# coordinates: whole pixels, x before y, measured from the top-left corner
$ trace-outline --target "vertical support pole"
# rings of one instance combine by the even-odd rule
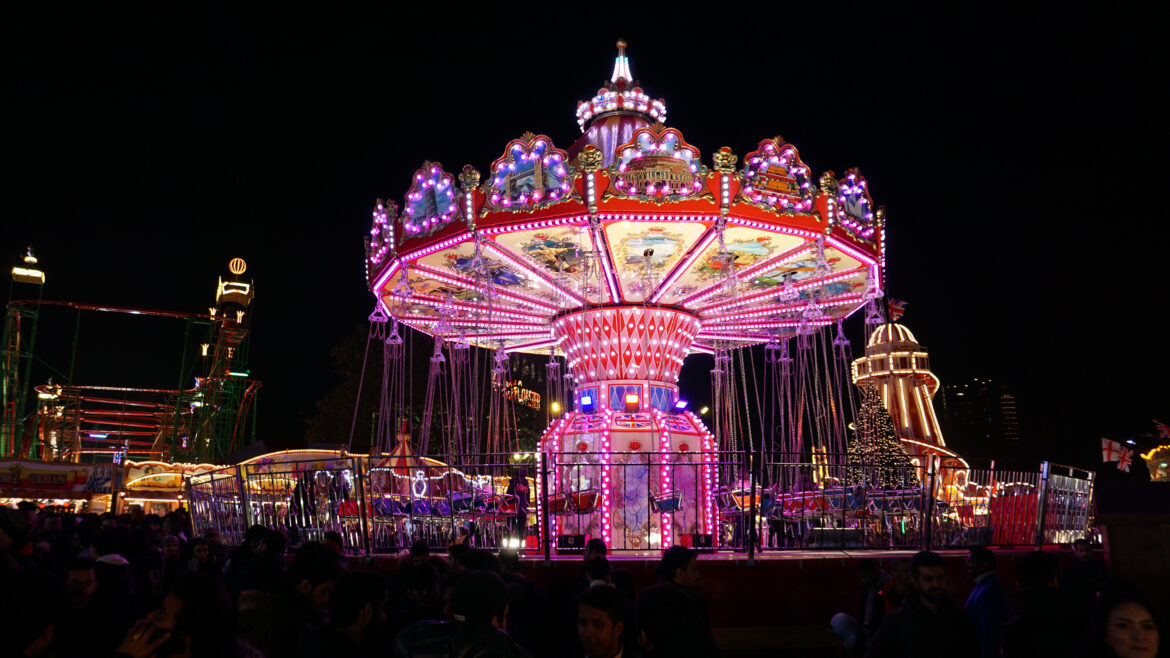
[[[1035,546],[1037,550],[1040,550],[1044,540],[1045,520],[1050,463],[1046,461],[1041,463],[1040,480],[1038,489],[1037,504]]]
[[[365,484],[365,469],[363,467],[363,458],[360,457],[350,458],[354,468],[355,479],[357,483],[359,507],[360,526],[364,552],[368,558],[371,554],[370,525],[367,514],[367,506],[370,501],[368,499]]]
[[[183,385],[186,377],[187,349],[191,324],[190,318],[184,320],[184,337],[182,346],[181,365],[179,371],[179,380],[177,388],[174,417],[172,425],[172,435],[170,443],[169,461],[175,461],[175,447],[179,437],[179,423],[181,416],[181,406],[183,402]],[[213,459],[221,459],[223,455],[215,455]],[[195,437],[190,437],[193,442]],[[200,461],[196,459],[192,461]]]
[[[921,544],[923,550],[931,550],[933,545],[933,516],[935,504],[935,484],[938,465],[938,456],[930,455],[928,459],[927,485],[924,491],[925,499],[922,509],[923,519],[922,523],[923,533]]]
[[[540,467],[542,476],[541,489],[541,495],[544,502],[541,508],[541,542],[543,546],[544,560],[544,566],[551,566],[551,543],[549,515],[551,502],[549,498],[549,479],[550,475],[547,457],[543,451],[538,450],[536,454],[540,460]]]
[[[755,566],[755,552],[757,531],[756,524],[756,466],[757,460],[755,455],[749,452],[748,456],[749,478],[749,517],[746,525],[748,546],[748,557],[747,562],[748,566]]]
[[[235,466],[237,485],[237,491],[240,499],[241,513],[236,517],[243,520],[243,526],[242,530],[246,531],[248,527],[254,524],[253,516],[248,495],[248,490],[246,477],[247,471],[247,465],[239,465]]]

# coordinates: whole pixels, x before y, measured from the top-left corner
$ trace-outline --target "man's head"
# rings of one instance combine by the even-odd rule
[[[437,608],[441,609],[442,597],[442,580],[438,571],[433,565],[423,564],[410,569],[406,576],[405,588],[408,597],[415,606],[421,611],[432,611]]]
[[[585,563],[587,564],[597,557],[606,557],[608,552],[607,546],[601,538],[591,538],[586,544],[583,558]]]
[[[599,581],[608,583],[612,570],[612,566],[606,557],[598,557],[587,563],[586,572],[591,583]]]
[[[224,585],[219,579],[201,572],[186,572],[177,579],[172,590],[164,599],[161,607],[150,615],[151,622],[158,628],[172,630],[190,637],[193,650],[197,655],[209,652],[212,648],[219,649],[224,639],[229,636],[233,615],[231,599]]]
[[[461,576],[454,586],[450,603],[451,612],[455,619],[470,625],[491,626],[506,630],[507,600],[506,586],[499,576],[489,571],[472,571]]]
[[[429,547],[426,541],[422,540],[417,540],[411,544],[410,553],[411,561],[415,566],[426,564],[429,558]]]
[[[191,542],[192,554],[200,563],[207,561],[209,558],[210,553],[208,541],[206,539],[198,538]]]
[[[970,549],[966,561],[966,565],[972,578],[976,578],[987,573],[993,573],[996,569],[996,559],[992,551],[985,547],[979,546]]]
[[[616,655],[621,645],[621,637],[625,626],[626,612],[624,602],[617,590],[611,587],[592,587],[584,592],[578,599],[577,627],[578,637],[587,658],[610,658]]]
[[[923,601],[930,605],[938,605],[946,598],[945,562],[939,554],[928,551],[923,551],[914,555],[910,562],[910,569],[911,581],[920,594]]]
[[[96,579],[94,561],[89,558],[74,558],[67,567],[66,582],[70,596],[71,604],[74,609],[80,609],[88,605],[92,596],[96,589]]]
[[[685,592],[667,583],[647,588],[640,594],[636,607],[636,615],[643,647],[657,655],[684,656],[694,655],[695,649],[701,645],[699,634],[702,624],[694,606]]]
[[[1092,543],[1087,538],[1081,538],[1074,541],[1072,547],[1074,553],[1077,559],[1083,561],[1088,561],[1091,559],[1093,551]]]
[[[330,623],[336,628],[356,638],[382,627],[386,619],[384,606],[387,600],[388,588],[384,579],[376,573],[359,571],[344,574],[338,578],[333,588],[330,599]]]
[[[339,554],[339,555],[343,553],[343,540],[341,534],[336,531],[327,531],[324,535],[324,544]]]
[[[1058,560],[1052,554],[1040,551],[1034,551],[1021,557],[1017,563],[1017,579],[1021,588],[1026,590],[1045,589],[1053,589],[1057,587],[1057,581],[1059,570]]]
[[[117,553],[118,541],[117,531],[113,525],[108,527],[104,527],[94,535],[93,544],[93,550],[96,555],[101,556]]]
[[[665,550],[657,569],[657,574],[662,582],[671,582],[687,588],[694,588],[698,583],[700,576],[698,566],[698,553],[692,549],[676,545]]]
[[[165,558],[173,561],[178,559],[180,555],[180,543],[177,537],[172,535],[168,535],[163,537],[161,544],[163,552]]]
[[[293,586],[313,609],[325,608],[329,604],[330,592],[341,571],[336,555],[332,550],[317,542],[309,542],[299,548],[289,571],[290,579]]]

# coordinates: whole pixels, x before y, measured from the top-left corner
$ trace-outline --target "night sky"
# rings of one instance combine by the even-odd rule
[[[106,7],[53,16],[5,15],[0,22],[4,53],[4,193],[0,197],[0,256],[12,265],[31,243],[47,273],[46,298],[205,312],[229,258],[245,257],[255,286],[252,373],[263,381],[261,436],[274,445],[296,444],[315,403],[332,385],[328,348],[364,321],[374,302],[365,287],[362,242],[375,198],[401,199],[423,159],[486,170],[508,141],[531,129],[565,149],[579,134],[573,110],[610,75],[617,37],[628,40],[633,72],[650,95],[665,98],[670,120],[710,163],[710,153],[726,144],[741,156],[777,133],[796,146],[815,174],[859,166],[888,215],[888,291],[909,303],[905,323],[928,349],[943,384],[979,377],[1008,383],[1016,393],[1026,443],[1020,455],[1093,466],[1100,435],[1124,440],[1152,430],[1151,418],[1170,420],[1166,359],[1165,182],[1153,164],[1167,133],[1152,96],[1165,85],[1165,51],[1149,17],[1119,13],[970,13],[890,15],[838,9],[815,16],[770,10],[714,16],[721,4],[688,14],[678,5],[651,10],[581,5],[555,13],[494,4],[475,16],[451,5],[417,4],[378,13],[111,15]],[[86,315],[79,345],[79,382],[175,388],[183,333],[176,321],[99,319]],[[54,359],[73,332],[73,320],[44,316],[38,351]],[[859,348],[862,322],[855,317],[851,332]]]

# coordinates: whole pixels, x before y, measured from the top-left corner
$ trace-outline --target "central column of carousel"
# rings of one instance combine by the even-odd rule
[[[714,439],[697,417],[680,405],[677,381],[681,365],[701,324],[697,316],[677,310],[640,306],[613,306],[578,311],[556,318],[551,327],[577,385],[573,410],[547,428],[540,447],[551,466],[549,506],[554,535],[601,537],[611,549],[658,550],[677,543],[692,544],[696,535],[712,535],[715,522],[712,494],[717,468]]]

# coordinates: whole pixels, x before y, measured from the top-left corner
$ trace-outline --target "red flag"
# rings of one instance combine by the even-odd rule
[[[1160,422],[1157,419],[1153,420],[1160,439],[1170,439],[1170,426]]]
[[[1119,460],[1121,452],[1123,449],[1119,443],[1105,438],[1101,438],[1101,446],[1103,462],[1113,462]]]
[[[887,308],[889,321],[892,322],[896,321],[904,315],[906,308],[908,302],[892,298],[887,299]]]
[[[1118,459],[1117,469],[1129,473],[1134,453],[1132,450],[1126,448],[1122,448],[1121,453]]]

